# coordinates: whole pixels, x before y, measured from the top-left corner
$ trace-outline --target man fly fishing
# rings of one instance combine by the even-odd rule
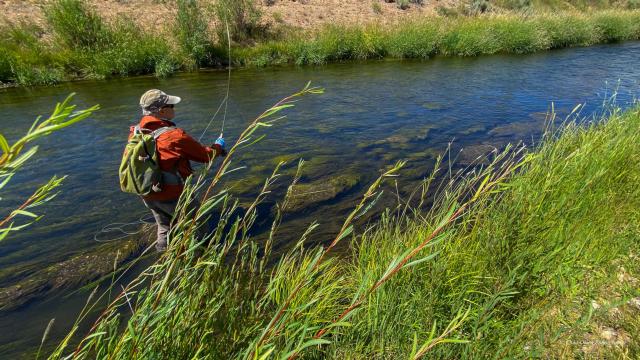
[[[212,161],[216,156],[226,156],[225,140],[220,136],[211,147],[201,144],[172,122],[175,116],[175,106],[181,101],[180,97],[169,95],[160,90],[152,89],[144,93],[140,100],[143,115],[138,125],[131,127],[128,141],[119,170],[121,190],[139,195],[146,207],[151,210],[157,226],[157,238],[155,246],[158,251],[166,250],[168,243],[167,238],[179,198],[184,188],[184,180],[194,172],[189,161],[204,163]],[[199,235],[204,235],[209,231],[205,224],[199,230]],[[190,204],[191,209],[198,204]]]

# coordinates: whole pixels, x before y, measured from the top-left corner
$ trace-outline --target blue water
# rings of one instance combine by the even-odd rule
[[[442,58],[426,61],[383,61],[297,68],[245,69],[233,71],[225,134],[229,144],[253,118],[280,98],[300,89],[309,81],[326,89],[326,94],[302,99],[295,108],[287,111],[288,118],[267,130],[267,138],[237,158],[234,165],[247,167],[226,184],[242,199],[249,200],[280,159],[293,163],[284,172],[290,174],[297,158],[304,158],[309,166],[302,182],[324,181],[340,174],[358,177],[359,185],[334,199],[317,204],[285,218],[284,233],[299,234],[310,221],[317,220],[325,225],[312,241],[326,241],[367,184],[379,175],[379,170],[401,159],[409,159],[406,171],[399,180],[401,190],[406,192],[428,174],[436,155],[452,143],[453,153],[461,149],[482,149],[478,145],[504,146],[508,142],[535,142],[543,127],[545,115],[552,103],[559,114],[566,114],[579,103],[585,103],[583,114],[588,115],[600,109],[603,101],[616,90],[618,106],[629,106],[640,86],[640,42],[562,50],[524,56],[492,56],[473,58]],[[102,109],[88,120],[39,141],[40,149],[35,159],[18,174],[3,192],[2,215],[53,175],[68,175],[60,196],[37,211],[47,216],[31,228],[0,243],[0,287],[11,285],[38,269],[95,247],[94,234],[109,223],[134,221],[147,212],[138,198],[119,192],[117,169],[129,127],[139,119],[138,98],[148,88],[159,88],[184,99],[176,108],[178,125],[198,138],[226,92],[226,72],[213,71],[181,75],[162,80],[149,77],[67,83],[54,87],[1,89],[2,132],[11,142],[25,132],[36,117],[50,112],[56,102],[75,92],[74,102],[81,108],[100,103]],[[0,357],[17,353],[19,349],[38,343],[50,317],[57,317],[61,334],[82,303],[74,299],[38,302],[12,313],[0,315]],[[221,129],[219,117],[204,137],[203,142],[212,143]],[[283,181],[270,201],[274,201],[287,184]],[[261,214],[268,220],[269,212]]]

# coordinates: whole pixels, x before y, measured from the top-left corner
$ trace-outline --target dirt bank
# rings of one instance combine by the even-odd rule
[[[387,23],[392,23],[408,17],[435,15],[437,6],[452,7],[458,4],[460,0],[439,0],[425,1],[423,5],[413,4],[406,10],[399,9],[396,3],[388,3],[382,0],[276,0],[273,5],[265,5],[265,1],[255,1],[263,14],[263,20],[271,23],[303,28],[313,28],[320,27],[324,24],[358,24],[374,22]],[[107,0],[103,1],[90,0],[86,1],[102,16],[108,19],[112,19],[123,15],[131,18],[146,28],[163,28],[170,24],[176,9],[175,2],[152,0]],[[4,17],[13,22],[32,21],[44,26],[43,8],[54,1],[51,0],[0,0],[0,19]],[[213,1],[202,1],[203,6],[211,5]]]

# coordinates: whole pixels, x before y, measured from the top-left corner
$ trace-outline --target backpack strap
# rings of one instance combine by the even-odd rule
[[[167,127],[163,127],[156,130],[152,132],[154,139],[155,140],[160,136],[165,133],[176,128],[175,126],[171,126]]]
[[[181,176],[177,172],[177,168],[175,172],[162,171],[162,183],[164,184],[177,185],[181,185],[185,183]],[[157,140],[160,135],[177,128],[174,126],[169,126],[167,127],[163,127],[156,130],[152,132],[154,140]]]

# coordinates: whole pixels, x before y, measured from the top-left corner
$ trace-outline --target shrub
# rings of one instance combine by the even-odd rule
[[[64,69],[64,55],[49,50],[41,40],[43,30],[36,25],[25,23],[10,23],[0,28],[0,81],[14,81],[22,85],[53,84],[63,79]],[[51,69],[51,74],[47,74],[47,69]]]
[[[459,14],[457,10],[453,8],[451,8],[444,6],[438,6],[436,9],[436,13],[441,16],[446,17],[457,17]]]
[[[52,85],[64,80],[64,73],[63,69],[54,67],[36,66],[29,65],[24,63],[17,62],[12,68],[13,72],[13,80],[20,85],[24,86],[45,85]]]
[[[468,15],[474,15],[484,13],[490,10],[490,5],[488,1],[489,0],[472,0],[472,1],[469,5],[467,11],[468,11]]]
[[[226,23],[229,27],[230,36],[233,41],[240,42],[246,41],[261,36],[260,31],[265,29],[259,25],[261,15],[253,0],[219,0],[215,6],[215,11],[218,22],[218,39],[225,44],[227,38],[226,31]]]
[[[166,41],[152,34],[143,31],[133,21],[126,19],[118,19],[109,30],[113,40],[112,46],[102,49],[80,50],[74,50],[69,60],[69,67],[78,75],[84,78],[103,79],[116,75],[121,76],[146,74],[155,73],[156,63],[166,57],[171,57],[171,51]]]
[[[110,38],[108,30],[100,16],[94,11],[87,7],[83,1],[79,0],[56,0],[53,4],[45,8],[44,13],[49,24],[63,44],[70,48],[94,49],[108,46],[110,43]]]
[[[13,74],[11,65],[13,58],[9,50],[3,47],[0,47],[0,82],[7,82],[11,80]]]
[[[532,1],[530,0],[502,0],[497,4],[501,7],[512,10],[522,10],[530,8],[532,5]]]
[[[377,1],[373,1],[372,4],[372,9],[374,13],[378,14],[382,14],[383,12],[382,6]]]
[[[404,10],[409,8],[409,0],[397,0],[397,5],[400,9]]]
[[[176,20],[174,26],[174,33],[182,50],[195,62],[196,66],[209,65],[213,63],[213,59],[211,57],[213,45],[209,37],[209,28],[208,23],[203,15],[202,9],[196,0],[178,0],[177,3],[178,8]]]

